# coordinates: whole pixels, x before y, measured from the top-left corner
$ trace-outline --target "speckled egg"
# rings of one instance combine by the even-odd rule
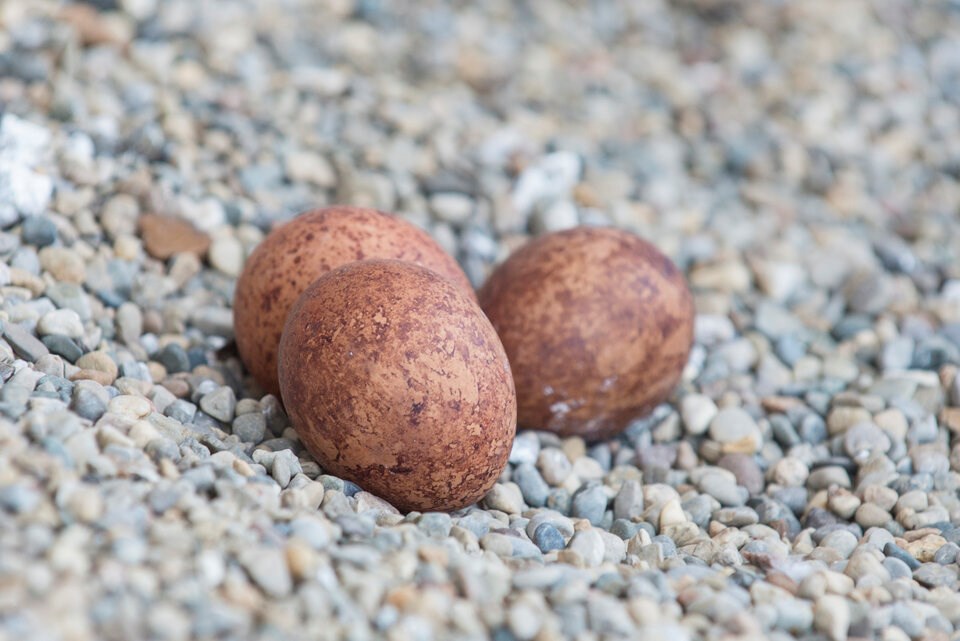
[[[290,312],[279,348],[279,379],[284,404],[301,441],[326,471],[354,482],[404,510],[451,510],[467,506],[482,497],[493,485],[506,465],[516,428],[516,397],[508,360],[496,332],[472,297],[443,277],[418,265],[392,260],[371,260],[347,264],[323,275],[302,294]]]
[[[236,342],[241,360],[264,389],[275,394],[279,392],[277,377],[277,351],[283,326],[289,310],[299,295],[321,274],[350,262],[372,258],[398,259],[419,264],[450,280],[469,297],[475,297],[471,284],[456,262],[425,232],[398,217],[372,209],[337,206],[306,212],[271,232],[258,246],[247,260],[236,287],[234,306],[234,323]]]
[[[590,440],[610,437],[666,399],[679,381],[692,345],[695,313],[691,294],[680,270],[652,244],[628,232],[610,228],[581,227],[540,237],[521,247],[494,271],[478,295],[483,309],[496,328],[510,360],[518,395],[518,420],[520,427],[549,430],[564,435],[579,435]]]

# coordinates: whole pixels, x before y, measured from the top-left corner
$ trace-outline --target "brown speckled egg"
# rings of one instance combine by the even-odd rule
[[[520,427],[554,431],[562,435],[579,435],[591,440],[610,437],[666,399],[679,381],[692,346],[694,318],[693,300],[683,275],[670,260],[648,242],[628,232],[610,228],[581,227],[540,237],[521,247],[494,271],[479,293],[480,304],[498,332],[510,360],[518,395],[518,420]]]
[[[475,297],[471,284],[458,265],[427,233],[399,218],[376,210],[342,206],[336,206],[304,213],[270,233],[248,258],[236,287],[234,306],[234,323],[236,342],[241,359],[257,381],[269,392],[279,393],[277,378],[277,350],[287,313],[300,294],[321,274],[347,263],[370,258],[398,259],[419,264],[450,280],[470,297]]]
[[[497,334],[475,301],[459,287],[421,266],[392,260],[372,260],[347,264],[321,277],[300,296],[290,313],[280,344],[279,377],[284,404],[300,439],[326,471],[359,484],[403,510],[453,510],[473,503],[491,489],[507,462],[516,428],[516,398],[509,364]]]

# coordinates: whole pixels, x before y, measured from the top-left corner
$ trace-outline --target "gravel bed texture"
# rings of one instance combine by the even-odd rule
[[[900,0],[607,0],[533,1],[237,0],[2,0],[0,15],[0,640],[30,641],[230,639],[551,640],[663,639],[960,640],[960,2]],[[532,236],[581,224],[623,226],[656,243],[686,273],[697,301],[695,344],[681,383],[670,400],[607,443],[521,430],[500,481],[480,503],[455,513],[404,513],[353,483],[326,474],[302,448],[278,399],[256,388],[235,355],[230,301],[245,258],[275,222],[332,202],[394,210],[431,233],[479,286],[495,264]]]

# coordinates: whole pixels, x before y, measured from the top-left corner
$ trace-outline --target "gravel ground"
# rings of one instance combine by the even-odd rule
[[[36,0],[0,2],[0,380],[0,639],[82,641],[88,639],[581,639],[960,639],[960,220],[960,6],[959,2],[730,0],[514,2],[92,0],[92,5]],[[232,346],[231,298],[244,258],[271,226],[303,209],[338,201],[399,211],[456,255],[475,284],[528,236],[581,223],[622,225],[654,241],[687,272],[697,299],[696,345],[676,396],[613,441],[595,444],[534,432],[520,433],[501,481],[480,504],[454,514],[402,514],[352,483],[325,474],[300,446],[276,397],[264,396],[245,375]],[[190,220],[181,228],[156,214]]]

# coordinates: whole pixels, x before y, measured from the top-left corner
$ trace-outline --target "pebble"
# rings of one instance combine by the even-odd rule
[[[720,410],[709,423],[709,434],[711,438],[721,444],[722,451],[727,452],[752,453],[758,451],[762,445],[762,435],[756,422],[747,412],[740,408],[732,407]]]
[[[271,548],[264,548],[260,549],[250,549],[240,556],[239,560],[253,581],[268,595],[272,597],[283,597],[290,593],[293,587],[293,583],[285,556],[281,549]]]
[[[138,223],[140,232],[146,251],[155,258],[165,260],[179,253],[190,253],[202,256],[206,253],[211,243],[209,236],[205,233],[195,228],[189,221],[176,217],[153,214],[144,214],[139,217]]]
[[[686,431],[690,434],[697,435],[705,433],[718,412],[716,404],[709,398],[705,396],[696,394],[691,394],[684,397],[681,406],[681,414]]]
[[[189,357],[183,347],[175,343],[170,343],[160,350],[155,356],[156,361],[163,365],[168,373],[188,372],[191,370]]]
[[[262,441],[266,433],[266,419],[261,413],[249,413],[235,417],[232,424],[234,434],[243,442],[258,443]]]
[[[41,336],[59,335],[74,339],[84,336],[84,329],[83,324],[78,314],[74,310],[68,309],[61,309],[46,313],[40,319],[37,324],[37,332]]]
[[[603,519],[605,513],[607,502],[606,493],[601,485],[587,484],[573,495],[571,507],[571,512],[574,517],[587,519],[594,525],[600,525]]]
[[[243,247],[239,240],[233,237],[222,237],[214,240],[210,246],[209,251],[209,260],[214,267],[225,274],[232,277],[238,277],[242,271],[244,260],[244,254]]]
[[[555,526],[550,523],[541,523],[536,529],[534,533],[533,541],[542,552],[546,553],[551,551],[563,549],[566,544],[563,535],[559,532]]]
[[[568,547],[569,550],[577,553],[585,566],[590,567],[594,567],[600,565],[603,561],[605,553],[605,547],[603,539],[597,530],[592,529],[578,531],[570,541]]]
[[[85,354],[76,360],[76,364],[81,370],[74,376],[77,378],[87,378],[95,381],[103,385],[109,385],[114,382],[119,372],[118,368],[116,364],[109,354],[104,351],[96,351]]]
[[[514,483],[509,483],[505,484],[497,484],[488,493],[484,499],[484,503],[491,509],[498,510],[507,514],[518,514],[522,511],[524,503],[522,493],[519,487]]]
[[[213,391],[205,395],[200,399],[199,406],[205,413],[222,422],[228,423],[233,420],[236,404],[236,398],[232,389],[226,386],[222,386],[217,388]]]
[[[57,238],[57,231],[56,227],[50,219],[44,216],[32,215],[34,216],[28,216],[24,219],[21,231],[24,243],[38,247],[45,247],[56,242]]]

